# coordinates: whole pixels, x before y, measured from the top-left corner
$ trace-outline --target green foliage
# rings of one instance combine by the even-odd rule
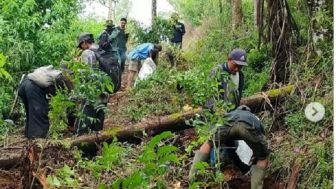
[[[185,0],[181,1],[175,0],[170,0],[171,3],[177,7],[183,18],[184,18],[194,25],[198,25],[202,22],[204,18],[211,15],[212,16],[216,14],[218,9],[219,12],[217,1],[213,1],[195,0]]]
[[[51,125],[49,129],[49,132],[52,138],[57,138],[61,136],[68,127],[67,117],[69,112],[74,109],[76,105],[75,102],[71,101],[65,91],[57,91],[57,93],[50,101],[50,105],[51,111],[49,111],[48,116],[50,120]]]
[[[11,76],[4,68],[6,61],[6,57],[2,54],[4,53],[0,53],[0,78],[6,80],[12,80],[12,77]]]
[[[96,183],[95,187],[104,188],[130,188],[167,188],[167,182],[165,175],[169,171],[169,166],[173,164],[178,164],[180,161],[176,154],[179,148],[165,143],[165,141],[173,137],[172,132],[164,132],[152,138],[149,142],[145,143],[140,151],[135,150],[131,151],[129,147],[123,145],[115,139],[111,144],[103,143],[101,155],[97,156],[94,160],[86,160],[78,155],[77,165],[72,168],[66,165],[62,168],[57,170],[47,178],[48,183],[52,186],[63,188],[64,187],[80,187],[79,178],[83,176],[81,173],[85,172],[89,172],[91,182]],[[103,180],[103,176],[111,176],[115,179],[109,181]]]
[[[69,51],[68,41],[64,40],[65,41],[60,40],[60,37],[67,36],[67,30],[69,30],[72,19],[76,18],[79,8],[77,1],[73,0],[43,1],[27,0],[23,1],[13,0],[5,0],[0,3],[1,11],[0,17],[2,21],[0,25],[2,32],[0,32],[0,38],[2,38],[2,42],[0,48],[8,58],[9,64],[9,71],[25,71],[37,66],[50,64],[54,64],[62,58]]]
[[[74,178],[75,174],[75,171],[67,165],[63,165],[65,166],[63,168],[58,170],[56,175],[54,176],[48,176],[47,179],[48,184],[58,187],[67,187],[74,188],[78,187],[79,183],[79,181],[78,180]]]
[[[66,76],[71,80],[73,85],[73,89],[71,91],[67,90],[58,90],[57,94],[51,98],[50,104],[51,106],[51,110],[48,115],[51,123],[50,130],[50,135],[54,138],[58,138],[61,134],[67,127],[67,115],[71,113],[80,119],[85,119],[86,115],[83,114],[84,104],[87,103],[94,105],[94,107],[101,107],[97,99],[102,93],[109,92],[113,91],[113,85],[110,77],[101,71],[92,69],[89,65],[75,62],[67,64],[69,70],[73,74]],[[92,121],[97,121],[92,118]]]
[[[11,91],[9,86],[1,86],[0,89],[0,107],[4,107],[1,109],[0,110],[0,135],[1,135],[8,132],[9,126],[6,122],[3,121],[4,117],[5,117],[9,116],[7,115],[10,110],[10,106],[7,105],[10,104],[10,99],[12,98]],[[11,82],[12,80],[12,78],[10,74],[6,71],[4,67],[6,62],[6,58],[1,52],[0,54],[0,79],[3,81]]]
[[[139,162],[145,165],[143,169],[136,170],[129,176],[116,181],[117,185],[114,184],[114,186],[122,186],[122,188],[142,188],[147,186],[152,183],[154,188],[167,188],[167,182],[165,179],[165,174],[168,170],[168,163],[178,163],[178,159],[175,153],[177,150],[177,148],[171,145],[159,145],[164,140],[170,138],[173,136],[171,132],[164,132],[154,137],[149,141],[145,147],[143,153],[139,157]]]
[[[77,0],[62,0],[48,1],[44,0],[40,1],[32,0],[4,0],[0,2],[0,50],[3,54],[0,59],[1,64],[0,69],[0,104],[6,104],[6,106],[0,106],[0,119],[8,118],[10,109],[9,104],[13,104],[15,91],[22,74],[30,72],[33,69],[43,65],[57,65],[63,58],[70,59],[73,47],[75,47],[75,39],[78,34],[74,34],[72,29],[70,29],[73,22],[77,17],[79,9],[79,5]],[[6,58],[6,63],[4,64],[4,55]],[[15,109],[15,112],[19,112],[20,110]],[[17,123],[19,120],[13,120]],[[12,81],[7,80],[12,78]]]
[[[137,44],[142,43],[147,43],[149,42],[154,43],[158,43],[161,41],[160,38],[162,36],[167,37],[169,40],[172,36],[172,33],[173,25],[171,22],[171,20],[167,20],[159,17],[154,18],[154,22],[151,27],[145,28],[141,24],[134,20],[130,20],[128,24],[128,30],[130,34],[131,32],[131,40],[132,42]]]
[[[159,67],[156,71],[151,77],[147,79],[142,81],[138,81],[136,86],[131,95],[129,101],[130,103],[128,107],[125,107],[124,112],[131,120],[136,122],[141,120],[141,119],[150,115],[164,115],[168,113],[173,113],[178,112],[183,100],[182,94],[177,93],[176,88],[176,81],[169,76],[176,72],[173,70],[168,70],[167,68]],[[172,103],[166,103],[170,101]]]

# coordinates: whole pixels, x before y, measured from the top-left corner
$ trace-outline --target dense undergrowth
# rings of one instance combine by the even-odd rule
[[[210,68],[226,61],[228,53],[234,48],[242,48],[247,51],[249,66],[243,68],[246,84],[243,96],[249,96],[264,89],[274,83],[269,81],[272,64],[271,49],[272,44],[264,43],[258,45],[258,34],[253,23],[253,8],[250,0],[243,1],[244,22],[238,29],[232,31],[229,4],[224,4],[222,13],[218,13],[216,1],[200,1],[196,0],[180,1],[173,1],[183,18],[192,25],[189,30],[197,30],[197,34],[181,51],[165,45],[159,60],[158,69],[154,75],[147,80],[139,82],[129,93],[128,105],[123,107],[122,114],[135,124],[144,118],[155,115],[165,115],[181,111],[187,107],[195,107],[202,106],[207,98],[217,95],[217,82],[209,77]],[[292,50],[293,58],[290,68],[290,83],[296,86],[295,92],[283,100],[276,108],[258,113],[264,123],[272,152],[269,165],[268,174],[276,175],[279,181],[286,182],[289,177],[294,163],[299,163],[301,170],[297,188],[330,188],[333,184],[332,178],[333,170],[332,122],[333,116],[332,51],[332,34],[321,39],[314,40],[312,32],[325,30],[332,33],[332,14],[323,8],[313,14],[308,14],[308,6],[302,1],[289,1],[293,16],[298,24],[301,40]],[[54,169],[48,178],[48,183],[59,188],[67,187],[72,188],[88,187],[109,188],[172,188],[186,179],[185,175],[189,166],[186,162],[193,156],[192,152],[204,141],[211,138],[210,125],[222,123],[221,117],[230,105],[223,103],[217,103],[218,114],[209,114],[205,112],[202,118],[196,118],[187,123],[195,126],[198,134],[198,140],[187,142],[183,148],[175,147],[170,144],[173,133],[163,133],[140,145],[132,145],[114,140],[111,144],[103,144],[96,158],[88,160],[79,151],[74,150],[76,162]],[[97,36],[103,27],[101,23],[90,21],[79,21],[72,15],[63,14],[57,19],[60,23],[47,28],[40,27],[26,35],[21,31],[12,31],[20,34],[18,40],[8,37],[11,33],[8,28],[0,33],[0,39],[5,45],[0,46],[0,50],[7,58],[5,62],[0,58],[0,72],[1,84],[5,83],[16,84],[21,74],[41,65],[51,64],[58,65],[61,60],[70,61],[78,52],[74,49],[76,36],[82,31],[89,31]],[[151,30],[143,31],[136,22],[129,25],[132,37],[130,43],[132,47],[141,42],[156,42],[160,39],[158,34],[167,32],[168,21],[158,19]],[[13,102],[14,87],[1,85],[0,100],[1,109],[0,118],[0,134],[9,132],[11,127],[2,120],[9,117],[10,107],[3,105]],[[322,103],[326,109],[326,115],[322,121],[315,123],[308,121],[304,114],[304,107],[313,100]],[[66,128],[61,122],[65,107],[57,109],[66,97],[60,94],[54,101],[55,109],[50,115],[55,122],[55,134],[59,133]],[[223,174],[213,176],[210,171],[204,171],[206,176],[210,181],[189,184],[193,188],[208,186],[209,182],[223,183]],[[6,14],[0,13],[0,23],[0,27],[7,23]],[[173,65],[167,57],[169,53],[175,55]],[[20,17],[22,23],[31,22],[28,18]],[[1,71],[2,66],[13,78],[6,76],[6,72]],[[85,95],[95,90],[85,88]],[[33,14],[32,9],[27,8],[28,14]],[[60,1],[59,4],[66,3],[75,1]],[[38,20],[46,18],[37,14]],[[1,5],[10,4],[6,0]],[[22,108],[16,111],[23,114]],[[37,52],[37,56],[31,56]]]

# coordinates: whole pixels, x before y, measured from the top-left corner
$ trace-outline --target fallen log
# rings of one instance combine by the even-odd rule
[[[244,98],[241,99],[240,104],[242,105],[246,105],[252,109],[256,111],[258,110],[260,111],[265,104],[265,103],[269,105],[273,104],[276,100],[281,98],[292,93],[294,90],[294,85],[288,85],[286,86],[281,88],[269,90],[269,91],[258,93],[254,95]]]
[[[170,115],[152,118],[145,119],[145,120],[133,126],[129,127],[123,127],[125,128],[119,127],[113,128],[109,130],[103,131],[95,134],[80,136],[70,141],[71,146],[77,146],[81,144],[86,142],[88,143],[105,141],[114,137],[125,137],[130,136],[141,135],[143,131],[153,129],[164,130],[168,128],[173,125],[184,123],[184,121],[189,119],[195,116],[196,114],[202,111],[201,107],[190,111],[179,113],[172,114]]]
[[[194,116],[202,111],[202,108],[197,108],[190,111],[180,113],[170,114],[172,115],[150,118],[149,118],[131,127],[118,127],[111,129],[107,131],[103,131],[96,134],[81,136],[74,139],[70,141],[71,146],[77,146],[85,142],[89,143],[96,142],[100,142],[105,141],[114,137],[129,137],[134,136],[140,134],[144,131],[154,129],[162,131],[174,125],[183,124],[187,120],[193,118]],[[266,92],[262,94],[257,94],[250,97],[244,98],[240,101],[242,105],[246,105],[252,108],[259,104],[265,103],[266,100],[270,103],[274,102],[277,98],[285,96],[292,93],[294,89],[294,85],[289,85],[278,89],[274,89]]]
[[[202,111],[202,108],[196,108],[191,110],[173,114],[164,116],[148,118],[130,127],[116,127],[106,130],[92,134],[85,135],[74,138],[69,138],[62,140],[62,143],[65,144],[72,146],[80,146],[86,143],[91,144],[98,143],[106,141],[111,140],[115,137],[117,138],[124,137],[129,137],[133,138],[136,136],[142,136],[143,132],[153,130],[162,131],[171,129],[172,126],[181,126],[179,130],[185,129],[185,121],[194,117],[194,116]],[[290,85],[277,89],[271,90],[261,94],[257,94],[246,98],[241,99],[241,104],[247,105],[252,108],[266,102],[271,103],[278,98],[286,95],[291,94],[294,89],[294,85]],[[10,148],[9,146],[5,148],[0,148],[0,153],[2,154],[0,157],[0,168],[7,168],[14,165],[18,163],[23,154],[28,151],[24,147],[14,148]],[[3,155],[7,153],[9,155]],[[54,142],[49,142],[52,144]]]

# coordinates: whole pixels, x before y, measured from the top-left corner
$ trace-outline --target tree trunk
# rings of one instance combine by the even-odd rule
[[[154,20],[157,15],[157,0],[152,0],[152,25],[154,22]]]
[[[232,28],[235,29],[239,27],[241,25],[243,16],[242,5],[242,1],[240,0],[231,0],[232,10]]]
[[[257,10],[256,9],[257,13],[257,16],[256,21],[258,32],[258,49],[260,49],[260,45],[261,45],[262,38],[264,38],[263,31],[264,33],[264,0],[256,0],[254,1],[258,2],[256,6],[255,6]]]
[[[223,4],[222,0],[219,0],[219,13],[221,14],[223,11]]]
[[[261,25],[261,1],[263,0],[254,0],[254,22],[256,27],[259,28]]]
[[[271,73],[271,82],[281,83],[284,84],[288,82],[290,72],[288,68],[290,63],[291,58],[291,43],[290,36],[291,32],[290,21],[288,15],[288,11],[286,7],[286,0],[268,0],[268,31],[269,29],[268,35],[268,39],[272,46],[272,57],[274,58]]]
[[[108,20],[112,20],[113,18],[113,2],[112,1],[114,0],[108,0]]]

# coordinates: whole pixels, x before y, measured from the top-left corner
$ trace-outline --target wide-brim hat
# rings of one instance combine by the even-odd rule
[[[88,32],[84,32],[80,34],[78,38],[78,44],[77,42],[78,46],[76,47],[80,48],[81,43],[87,40],[92,39],[93,39],[93,34],[92,34]]]

